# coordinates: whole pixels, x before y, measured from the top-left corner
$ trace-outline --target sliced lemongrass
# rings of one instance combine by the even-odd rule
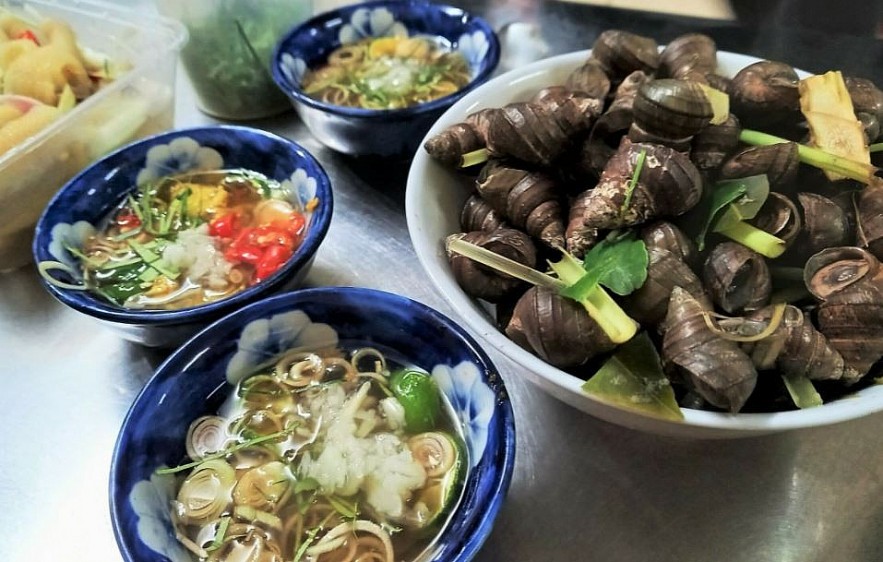
[[[739,243],[768,258],[775,258],[780,256],[786,250],[786,244],[784,240],[770,234],[763,230],[743,221],[740,221],[724,228],[715,228],[714,231],[727,237]]]
[[[485,147],[462,155],[459,166],[461,168],[467,168],[486,162],[489,158],[489,151]]]
[[[740,335],[721,329],[712,319],[713,316],[720,316],[708,311],[703,311],[702,314],[707,327],[715,334],[723,339],[735,342],[754,342],[763,340],[772,335],[779,327],[783,319],[786,307],[786,303],[779,303],[774,305],[773,312],[767,325],[763,330],[756,334],[752,335]],[[730,317],[723,317],[728,319]]]
[[[815,388],[811,380],[804,375],[791,375],[783,374],[782,379],[794,403],[798,408],[802,409],[819,406],[823,405],[823,400]]]

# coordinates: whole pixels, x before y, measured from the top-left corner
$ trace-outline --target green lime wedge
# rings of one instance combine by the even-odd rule
[[[407,431],[415,433],[424,432],[433,429],[440,414],[440,402],[439,391],[435,382],[427,373],[407,369],[403,369],[392,374],[389,381],[390,389],[401,404],[405,412],[405,420]]]

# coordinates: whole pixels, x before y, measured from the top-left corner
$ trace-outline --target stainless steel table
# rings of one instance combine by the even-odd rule
[[[689,441],[642,434],[597,421],[551,398],[523,380],[517,367],[491,352],[509,387],[516,415],[518,447],[513,484],[493,532],[477,559],[483,562],[517,560],[803,562],[879,562],[883,557],[883,414],[831,427],[732,441]],[[89,319],[61,306],[41,290],[32,266],[0,278],[0,559],[16,561],[119,560],[107,509],[108,468],[117,431],[130,403],[165,354],[124,342]],[[405,167],[346,158],[326,150],[311,138],[292,113],[252,124],[291,137],[317,155],[332,177],[336,197],[334,220],[307,282],[311,285],[360,285],[396,292],[420,300],[448,314],[453,313],[424,277],[408,238],[403,209]],[[724,49],[785,60],[812,71],[847,67],[883,83],[879,41],[864,37],[784,29],[774,34],[762,25],[748,29],[736,25],[546,2],[508,4],[468,0],[461,4],[487,14],[499,26],[507,16],[533,18],[545,28],[551,54],[588,47],[599,30],[619,26],[654,36],[663,42],[691,28],[712,32]],[[185,75],[179,73],[176,125],[189,126],[213,121],[195,110],[193,94]]]

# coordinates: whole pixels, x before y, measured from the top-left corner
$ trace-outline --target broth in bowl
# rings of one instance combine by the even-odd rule
[[[83,272],[83,284],[74,286],[90,291],[116,305],[134,309],[171,310],[196,306],[228,297],[271,276],[295,253],[305,234],[309,210],[290,203],[290,197],[281,183],[254,172],[239,169],[188,172],[141,183],[80,247],[66,246],[67,250],[79,259]],[[49,283],[59,283],[45,272],[54,268],[68,268],[59,262],[41,262],[40,269]],[[307,204],[315,206],[315,199]]]
[[[434,100],[454,93],[467,85],[473,74],[463,54],[445,47],[440,38],[392,36],[363,39],[354,43],[340,46],[330,54],[325,64],[307,72],[303,79],[302,87],[305,93],[319,101],[336,105],[369,109],[398,109]]]

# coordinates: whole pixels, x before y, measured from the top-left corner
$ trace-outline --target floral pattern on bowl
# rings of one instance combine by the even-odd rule
[[[153,474],[150,478],[138,482],[133,488],[129,496],[129,500],[133,509],[138,516],[137,529],[138,534],[145,543],[152,550],[167,557],[172,562],[192,562],[192,558],[188,551],[174,536],[169,534],[167,530],[172,524],[168,506],[168,500],[175,495],[175,485],[176,481],[174,475],[161,475]]]
[[[489,387],[483,383],[475,363],[464,362],[454,367],[439,364],[430,371],[440,389],[458,413],[458,417],[463,425],[469,450],[470,466],[476,466],[482,458],[487,444],[488,427],[494,410],[495,396]]]
[[[146,154],[145,167],[137,174],[136,183],[140,185],[154,181],[166,176],[187,172],[209,170],[223,169],[224,161],[220,154],[212,148],[203,146],[190,137],[179,137],[167,144],[154,146]]]
[[[295,310],[251,322],[243,329],[237,344],[237,350],[226,367],[226,377],[229,384],[235,385],[250,374],[269,364],[285,350],[302,347],[309,348],[324,347],[338,345],[338,333],[326,324],[312,322],[307,314],[299,310]]]
[[[293,84],[301,84],[304,76],[307,70],[306,62],[301,58],[297,58],[288,53],[283,53],[280,62],[280,70],[288,81]]]
[[[464,58],[474,73],[476,69],[480,67],[481,61],[485,59],[490,48],[490,42],[486,33],[480,31],[476,31],[469,34],[463,34],[458,40],[456,49]]]
[[[408,36],[408,29],[404,24],[396,20],[392,12],[383,6],[376,8],[360,8],[351,13],[349,22],[341,27],[339,34],[339,42],[344,45],[354,43],[363,39],[376,37],[397,36]]]
[[[87,221],[78,221],[72,224],[66,223],[58,223],[50,230],[51,241],[48,247],[48,251],[56,260],[69,268],[70,275],[77,280],[82,279],[82,274],[78,259],[69,252],[68,248],[80,248],[96,232],[96,228]]]

